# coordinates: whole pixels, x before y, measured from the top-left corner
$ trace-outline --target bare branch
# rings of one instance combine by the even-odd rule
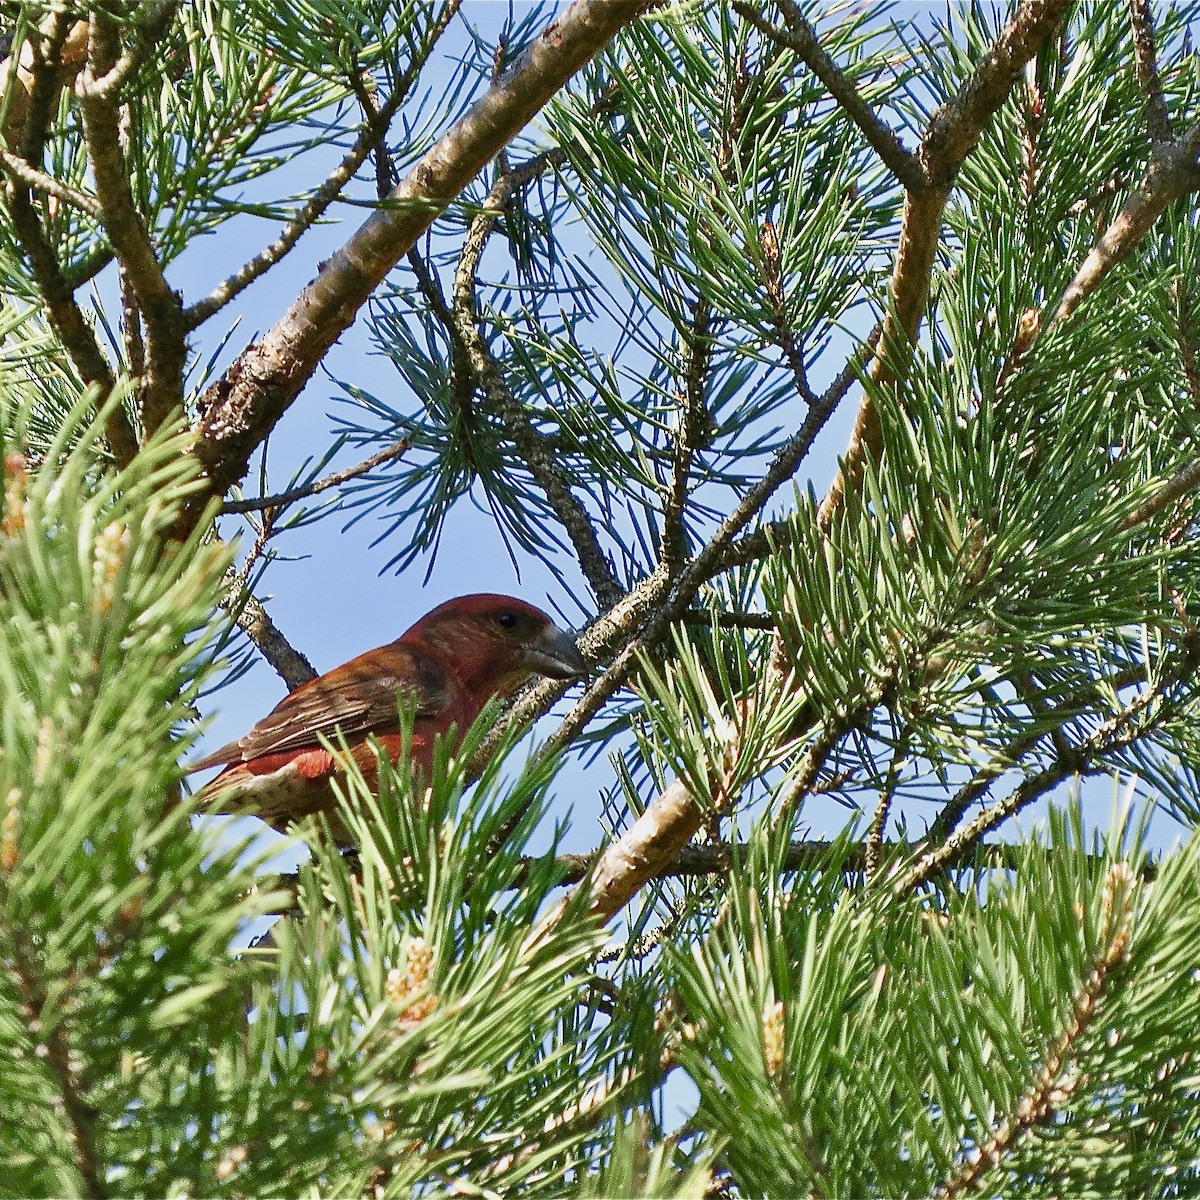
[[[1136,73],[1145,98],[1147,127],[1153,143],[1169,143],[1173,137],[1173,130],[1165,102],[1158,70],[1152,17],[1148,0],[1129,0]]]
[[[272,620],[260,601],[245,588],[243,579],[238,573],[231,570],[226,577],[227,591],[221,603],[223,608],[233,616],[237,624],[255,645],[291,691],[317,677],[318,673],[305,656],[290,644]]]
[[[141,67],[160,42],[179,7],[179,0],[164,0],[164,2],[147,4],[132,23],[135,33],[132,44],[102,76],[85,78],[78,92],[83,99],[113,100],[121,87]]]
[[[411,448],[411,441],[405,437],[365,460],[349,468],[331,474],[310,484],[302,486],[274,495],[238,501],[226,501],[221,509],[223,514],[237,514],[270,509],[275,510],[334,488],[363,475],[383,464],[400,457]]]
[[[833,97],[862,132],[873,149],[906,189],[914,190],[924,188],[928,182],[917,156],[904,147],[896,133],[880,118],[862,98],[853,82],[847,78],[821,46],[815,31],[793,0],[776,0],[788,26],[786,30],[776,27],[762,17],[756,8],[743,0],[734,0],[733,9],[745,20],[773,42],[793,50],[821,81]]]
[[[328,262],[271,330],[245,351],[222,380],[209,389],[198,428],[195,452],[207,475],[210,486],[189,505],[183,524],[195,523],[210,496],[220,496],[243,475],[253,451],[300,392],[326,354],[376,286],[463,188],[572,76],[648,6],[647,0],[580,0],[542,31],[519,61],[430,150],[391,193],[389,207],[376,211]]]

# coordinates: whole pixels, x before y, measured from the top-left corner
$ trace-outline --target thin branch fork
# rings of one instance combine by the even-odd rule
[[[208,487],[192,501],[181,522],[185,528],[197,522],[209,497],[223,495],[244,473],[253,452],[303,388],[331,346],[353,320],[375,287],[467,184],[529,122],[544,104],[624,27],[643,14],[649,0],[579,0],[542,31],[517,64],[502,78],[441,138],[391,193],[389,207],[376,211],[326,264],[267,335],[246,350],[221,381],[208,390],[194,450],[207,475]]]
[[[214,288],[210,294],[184,311],[184,326],[190,333],[218,312],[284,258],[341,194],[343,189],[371,154],[381,151],[392,119],[408,96],[427,57],[459,8],[459,0],[446,5],[428,34],[426,47],[409,65],[383,105],[371,105],[365,95],[359,96],[365,112],[365,119],[353,146],[293,218],[287,222],[275,240]]]
[[[601,546],[595,524],[571,489],[569,476],[507,385],[480,327],[475,294],[479,261],[498,217],[517,190],[563,159],[562,152],[551,151],[535,156],[519,168],[501,174],[489,192],[482,209],[472,221],[461,252],[453,286],[451,309],[455,347],[461,357],[458,366],[466,369],[468,391],[478,384],[494,411],[506,425],[516,447],[569,538],[586,579],[601,606],[613,605],[624,593]]]
[[[133,44],[99,77],[90,75],[81,82],[78,93],[83,99],[111,99],[148,59],[165,34],[179,7],[179,0],[166,0],[148,5],[135,22]]]

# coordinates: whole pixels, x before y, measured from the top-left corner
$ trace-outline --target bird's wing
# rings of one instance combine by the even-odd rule
[[[339,733],[346,738],[398,726],[397,693],[408,703],[415,703],[416,717],[435,717],[445,712],[452,700],[445,670],[429,653],[400,641],[366,653],[296,689],[242,737],[189,766],[189,771],[251,760],[258,757],[287,750],[318,747],[320,734],[334,741]]]

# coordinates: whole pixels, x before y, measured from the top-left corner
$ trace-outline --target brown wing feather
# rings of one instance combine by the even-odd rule
[[[451,701],[445,670],[429,653],[400,641],[368,652],[294,690],[244,736],[190,765],[189,771],[250,760],[280,751],[318,747],[318,734],[335,741],[338,733],[346,737],[397,727],[397,693],[403,693],[415,701],[417,717],[433,717],[445,712]]]

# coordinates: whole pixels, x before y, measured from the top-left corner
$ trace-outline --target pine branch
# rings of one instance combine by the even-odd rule
[[[1061,298],[1049,328],[1070,317],[1099,286],[1112,270],[1127,259],[1170,205],[1200,188],[1200,168],[1196,161],[1200,148],[1200,122],[1174,140],[1154,147],[1150,164],[1138,186],[1082,264]]]
[[[52,12],[37,26],[33,36],[26,38],[15,54],[11,52],[0,66],[0,96],[8,100],[0,126],[0,139],[27,161],[40,160],[44,123],[37,110],[49,111],[64,88],[70,88],[87,60],[88,26],[86,21],[71,21],[64,12]],[[30,138],[30,131],[40,128],[41,132],[36,138]],[[41,45],[41,37],[46,39],[45,51]],[[46,95],[47,85],[51,90],[50,97]]]
[[[1049,767],[1025,779],[1006,797],[987,808],[964,827],[924,854],[895,886],[896,894],[903,894],[920,886],[948,864],[963,859],[985,835],[1069,778],[1099,773],[1106,753],[1132,744],[1149,732],[1149,728],[1137,721],[1150,707],[1162,700],[1168,685],[1186,677],[1200,661],[1200,653],[1193,647],[1185,652],[1175,670],[1158,683],[1147,687],[1132,701],[1062,755]]]
[[[1027,1091],[1019,1098],[1013,1115],[1002,1120],[991,1139],[984,1145],[971,1147],[958,1171],[934,1191],[938,1200],[955,1200],[958,1196],[975,1191],[984,1175],[999,1166],[1005,1153],[1032,1127],[1052,1123],[1057,1115],[1056,1104],[1061,1106],[1080,1080],[1064,1078],[1081,1039],[1094,1021],[1098,1001],[1106,990],[1112,991],[1114,971],[1127,960],[1131,926],[1131,893],[1137,882],[1124,862],[1112,866],[1104,890],[1101,939],[1107,943],[1093,960],[1092,969],[1075,996],[1060,1033],[1047,1050]]]
[[[942,214],[956,176],[995,113],[1005,101],[1023,69],[1059,25],[1071,0],[1024,0],[954,100],[936,111],[930,121],[917,156],[925,181],[920,187],[906,187],[901,229],[890,288],[890,305],[871,375],[877,383],[890,383],[916,344],[941,231]],[[870,394],[863,396],[842,466],[817,511],[820,528],[828,529],[846,494],[859,483],[867,458],[878,458],[882,434]]]
[[[206,471],[208,486],[184,515],[184,526],[195,523],[209,497],[223,495],[244,473],[255,449],[286,410],[377,285],[446,207],[572,76],[647,8],[647,0],[580,0],[542,31],[521,59],[427,153],[392,192],[389,207],[377,211],[326,264],[271,330],[245,351],[221,381],[208,390],[197,430],[196,456]]]
[[[689,493],[689,479],[696,450],[702,446],[710,420],[705,392],[708,372],[712,354],[711,305],[700,296],[692,304],[692,316],[684,347],[684,391],[681,399],[678,427],[675,434],[670,483],[667,489],[663,514],[661,554],[663,562],[677,570],[686,558],[687,544],[685,514]]]
[[[641,650],[657,642],[691,605],[700,586],[733,564],[729,559],[738,533],[758,515],[781,485],[798,469],[824,425],[852,383],[878,332],[874,330],[867,343],[855,349],[843,370],[808,413],[799,430],[779,450],[765,475],[744,495],[701,550],[674,575],[663,563],[583,632],[578,639],[583,655],[594,662],[620,647],[614,660],[590,685],[545,744],[544,751],[553,754],[571,742],[611,696],[628,682]],[[549,710],[565,689],[564,685],[549,679],[523,691],[508,708],[496,733],[483,744],[476,762],[481,765],[500,746],[505,730],[516,724],[526,725]]]
[[[916,155],[904,147],[898,136],[862,98],[853,82],[845,76],[821,46],[817,34],[793,0],[775,0],[787,24],[787,29],[781,29],[764,19],[756,9],[742,0],[734,0],[732,7],[745,20],[771,41],[793,50],[812,71],[863,134],[878,156],[907,190],[921,190],[928,182],[923,167]]]

